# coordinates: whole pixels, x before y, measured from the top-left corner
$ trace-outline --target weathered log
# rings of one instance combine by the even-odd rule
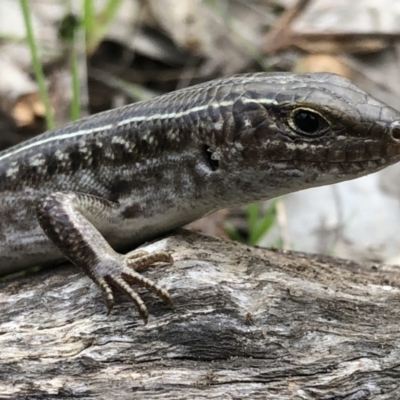
[[[364,265],[330,257],[255,248],[180,230],[177,234],[149,245],[150,249],[165,249],[171,252],[175,260],[174,265],[155,266],[143,271],[145,275],[169,289],[176,306],[172,309],[144,290],[138,289],[149,308],[150,319],[146,327],[140,320],[133,305],[121,295],[116,295],[116,305],[111,315],[107,316],[100,292],[85,275],[70,265],[3,282],[0,287],[0,399],[26,398],[167,399],[194,399],[201,398],[224,399],[400,399],[400,270],[395,267]]]

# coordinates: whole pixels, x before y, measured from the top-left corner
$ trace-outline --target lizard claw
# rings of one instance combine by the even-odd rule
[[[127,294],[136,307],[140,316],[146,325],[148,318],[148,311],[144,302],[136,291],[131,288],[130,284],[136,284],[145,288],[151,292],[159,296],[161,299],[172,307],[173,303],[170,295],[168,291],[156,283],[137,272],[157,262],[162,262],[173,263],[173,258],[167,252],[161,252],[149,253],[142,250],[137,250],[124,255],[116,254],[116,257],[106,257],[95,266],[92,271],[94,280],[100,287],[105,296],[105,301],[109,315],[114,305],[114,298],[112,286]]]
[[[147,308],[145,304],[137,292],[135,292],[123,278],[118,276],[110,276],[106,278],[109,283],[116,287],[128,295],[128,296],[135,305],[137,309],[140,316],[146,325],[147,324],[148,316],[148,312]],[[107,303],[108,313],[111,312]]]

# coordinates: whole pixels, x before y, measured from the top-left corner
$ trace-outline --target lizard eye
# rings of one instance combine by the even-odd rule
[[[305,136],[314,137],[322,135],[325,132],[329,125],[325,119],[319,114],[310,110],[306,109],[297,109],[292,112],[289,124],[296,132]]]

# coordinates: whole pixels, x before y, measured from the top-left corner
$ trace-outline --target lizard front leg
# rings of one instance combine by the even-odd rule
[[[173,262],[172,258],[168,253],[158,252],[151,254],[144,251],[134,251],[125,255],[117,253],[106,240],[99,231],[106,229],[107,225],[121,219],[118,204],[109,201],[92,195],[72,192],[55,192],[44,197],[40,202],[37,209],[37,217],[40,225],[47,236],[66,258],[76,265],[82,268],[101,289],[105,296],[108,313],[112,310],[114,303],[112,286],[116,287],[127,294],[136,306],[139,313],[146,324],[148,316],[147,308],[140,296],[131,288],[130,284],[135,283],[158,295],[167,303],[172,305],[172,300],[167,290],[141,275],[137,271],[157,262]]]

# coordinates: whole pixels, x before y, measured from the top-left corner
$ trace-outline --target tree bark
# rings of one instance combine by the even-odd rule
[[[144,327],[133,305],[122,295],[116,293],[116,305],[111,315],[107,316],[100,292],[88,278],[72,266],[59,267],[0,283],[0,399],[25,398],[138,399],[400,399],[400,270],[395,267],[361,264],[331,257],[256,248],[183,231],[147,246],[149,250],[164,249],[172,253],[175,265],[153,266],[142,273],[169,289],[176,306],[172,310],[153,295],[138,289],[150,311],[149,323]]]

